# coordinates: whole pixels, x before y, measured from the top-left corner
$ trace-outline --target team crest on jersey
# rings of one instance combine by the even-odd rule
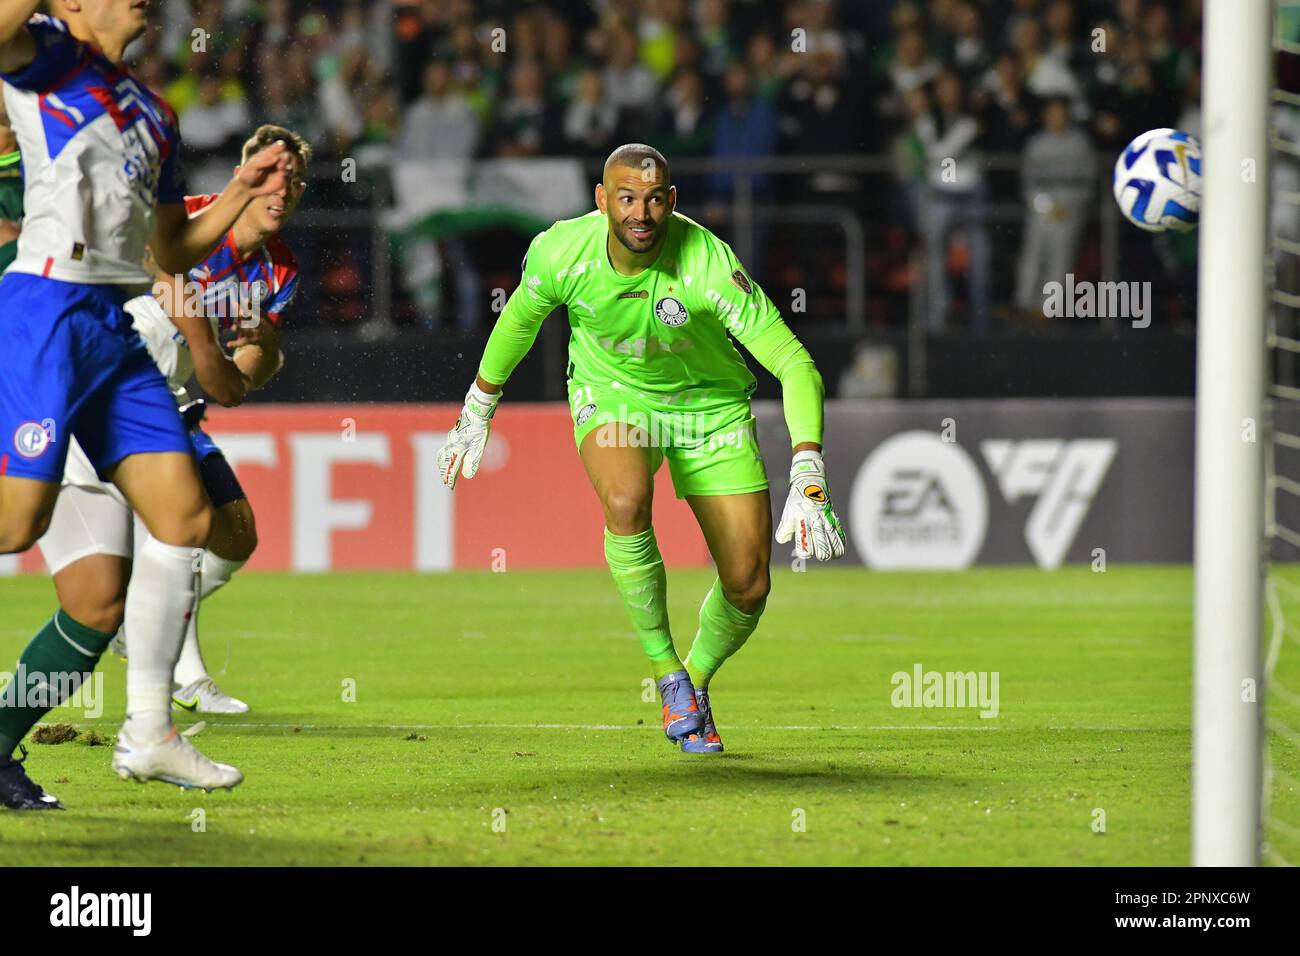
[[[596,403],[588,403],[579,409],[575,419],[578,426],[585,424],[597,410]]]
[[[27,459],[34,459],[39,457],[46,451],[50,444],[50,435],[41,423],[31,421],[21,424],[16,430],[13,437],[13,444],[18,454]]]
[[[668,296],[658,300],[655,305],[655,316],[665,325],[676,328],[685,324],[689,317],[687,309],[678,299]]]
[[[260,306],[260,303],[267,300],[270,294],[270,286],[264,279],[256,279],[250,286],[249,292],[251,300],[255,307]]]
[[[733,272],[730,278],[731,282],[740,290],[747,295],[752,293],[752,286],[748,278],[742,271],[738,269]]]

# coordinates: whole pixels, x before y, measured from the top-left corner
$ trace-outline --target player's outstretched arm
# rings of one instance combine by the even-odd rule
[[[30,32],[25,28],[28,21],[41,5],[41,0],[0,0],[0,72],[17,72],[35,60],[36,45]]]
[[[193,359],[196,377],[204,393],[223,406],[232,407],[241,404],[250,389],[251,381],[224,350],[217,338],[210,322],[200,309],[190,310],[186,308],[188,301],[183,280],[160,271],[147,257],[145,267],[153,272],[155,279],[153,294],[162,310],[185,337]]]
[[[460,475],[472,479],[477,472],[489,436],[491,419],[500,400],[503,385],[534,343],[542,322],[558,303],[549,287],[549,271],[539,247],[546,232],[534,239],[525,258],[522,281],[512,294],[496,323],[486,345],[475,382],[471,385],[456,424],[450,431],[437,457],[440,478],[447,487],[453,489]]]
[[[217,199],[205,208],[201,214],[189,219],[184,202],[162,202],[156,207],[154,232],[150,245],[159,266],[166,272],[179,275],[186,272],[210,253],[224,237],[250,200],[282,189],[290,170],[290,155],[282,142],[278,142],[251,157],[239,170]]]
[[[213,335],[207,319],[200,317],[197,322],[208,329],[207,339],[197,348],[193,347],[194,340],[189,338],[196,377],[205,394],[225,407],[235,407],[242,403],[253,386],[251,380],[239,366],[225,351]]]
[[[822,439],[824,415],[824,392],[822,380],[810,355],[782,320],[770,324],[745,343],[750,353],[781,382],[784,412],[793,448],[788,495],[776,533],[777,543],[794,542],[794,555],[824,561],[841,557],[845,550],[845,535],[830,498],[822,452]]]
[[[824,385],[813,359],[786,324],[775,305],[745,273],[729,248],[722,244],[711,261],[709,287],[726,290],[733,299],[719,316],[737,340],[781,383],[784,414],[793,450],[788,497],[776,532],[777,543],[794,542],[795,556],[829,561],[844,555],[845,535],[830,499],[822,453],[824,414]],[[732,287],[744,296],[735,300]]]

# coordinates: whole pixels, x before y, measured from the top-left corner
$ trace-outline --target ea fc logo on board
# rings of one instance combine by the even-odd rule
[[[689,317],[686,307],[677,299],[669,296],[659,299],[655,305],[655,315],[664,324],[670,327],[679,327],[685,324]]]
[[[18,454],[26,459],[34,459],[40,457],[46,450],[51,442],[49,434],[41,423],[29,421],[22,424],[15,431],[13,438],[13,444]]]

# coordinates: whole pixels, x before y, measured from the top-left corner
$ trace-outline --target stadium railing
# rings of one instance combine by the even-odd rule
[[[944,339],[929,332],[925,323],[924,248],[918,232],[898,211],[905,186],[898,180],[896,160],[888,154],[682,158],[674,162],[674,177],[685,184],[682,203],[696,216],[708,205],[712,224],[724,236],[783,308],[791,299],[778,272],[787,255],[755,256],[754,236],[774,238],[778,229],[791,231],[790,260],[802,256],[806,297],[814,302],[806,314],[790,316],[802,335],[815,327],[838,327],[848,340],[881,339],[905,354],[906,395],[931,394],[926,372],[932,351]],[[337,171],[323,166],[314,171],[314,182],[326,187],[303,206],[292,228],[308,249],[327,250],[331,261],[309,264],[317,277],[327,268],[345,267],[359,273],[350,293],[336,290],[337,282],[305,294],[316,303],[299,334],[325,342],[337,340],[342,328],[353,339],[376,341],[431,333],[426,329],[404,329],[397,318],[412,311],[384,221],[394,202],[390,166],[369,163],[355,186],[339,187]],[[985,205],[986,220],[994,236],[993,305],[1007,305],[1026,213],[1019,187],[1020,154],[984,154],[980,163],[998,188]],[[1090,206],[1082,244],[1094,276],[1105,282],[1120,278],[1121,219],[1111,200],[1108,171],[1097,171],[1097,202]],[[482,291],[487,304],[492,288],[516,274],[520,249],[487,242],[474,245],[475,254],[491,261],[475,262],[480,274],[496,279]],[[799,185],[800,180],[827,175],[855,178],[861,188],[850,193],[821,194]],[[910,238],[900,261],[888,264],[896,276],[887,283],[878,266],[867,268],[901,232]],[[1115,333],[1119,321],[1113,315],[1073,328],[1072,334]],[[708,186],[715,175],[729,177],[730,191],[709,200]],[[599,159],[583,159],[583,172],[592,183],[599,174]],[[450,317],[441,314],[431,327],[448,328]],[[492,320],[485,307],[482,328]],[[1017,330],[998,334],[1015,338]],[[909,277],[900,286],[897,274]],[[332,322],[338,314],[350,320]]]

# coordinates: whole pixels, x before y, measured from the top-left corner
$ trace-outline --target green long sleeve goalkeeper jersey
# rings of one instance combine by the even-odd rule
[[[503,385],[535,340],[542,321],[560,304],[567,307],[571,329],[569,352],[573,380],[583,382],[613,381],[669,400],[676,395],[687,408],[694,399],[748,398],[756,381],[731,339],[738,341],[781,382],[785,417],[793,444],[823,441],[823,384],[811,356],[788,328],[775,305],[747,274],[728,245],[691,219],[675,213],[670,218],[667,237],[655,263],[636,276],[621,276],[612,266],[605,246],[609,228],[604,214],[596,210],[582,217],[557,222],[533,240],[524,261],[522,279],[494,325],[478,373],[489,383]]]

